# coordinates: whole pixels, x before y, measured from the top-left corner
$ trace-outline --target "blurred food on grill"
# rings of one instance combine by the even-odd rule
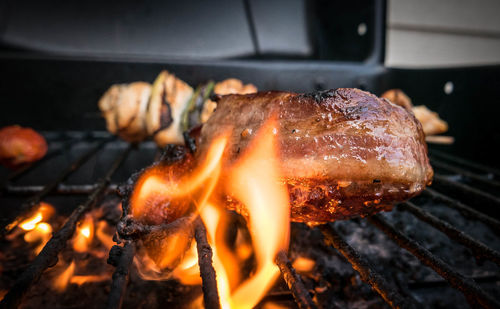
[[[447,122],[441,119],[437,113],[430,110],[424,105],[414,106],[411,100],[402,90],[398,89],[392,89],[383,93],[380,97],[387,99],[395,104],[403,107],[409,111],[412,112],[422,125],[424,132],[426,136],[430,136],[440,134],[445,132],[448,130],[448,126]],[[442,140],[430,138],[429,141]]]
[[[0,164],[4,165],[10,168],[16,168],[22,165],[36,161],[42,158],[47,153],[47,143],[43,136],[42,136],[31,128],[25,128],[18,125],[12,125],[0,129]]]
[[[168,144],[184,144],[183,132],[206,122],[216,107],[216,103],[209,99],[212,94],[242,94],[256,92],[257,88],[251,84],[243,84],[240,80],[232,78],[216,83],[210,81],[199,86],[195,89],[183,81],[167,71],[162,71],[155,80],[152,86],[145,82],[135,82],[128,84],[119,84],[111,86],[100,99],[98,104],[102,114],[106,121],[108,131],[130,142],[136,142],[141,141],[149,137],[153,137],[156,143],[162,147]]]
[[[107,128],[111,133],[116,134],[128,141],[132,142],[141,141],[147,137],[146,127],[144,119],[146,114],[149,99],[151,92],[151,88],[150,84],[143,82],[135,82],[130,84],[113,85],[104,95],[99,102],[99,106],[107,123]]]

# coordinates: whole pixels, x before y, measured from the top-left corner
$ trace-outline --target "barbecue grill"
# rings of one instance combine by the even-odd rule
[[[290,255],[281,252],[275,259],[283,278],[260,303],[273,302],[301,308],[380,307],[410,308],[442,306],[500,308],[500,213],[500,174],[495,147],[500,139],[494,132],[500,96],[499,66],[441,69],[392,69],[383,66],[385,20],[384,3],[376,3],[369,26],[375,30],[368,38],[374,48],[363,62],[252,59],[210,60],[119,59],[110,57],[67,57],[13,52],[1,54],[0,96],[5,111],[0,117],[1,124],[19,123],[41,129],[49,144],[49,151],[43,159],[13,172],[1,169],[1,213],[2,253],[9,249],[5,239],[9,225],[16,219],[22,219],[42,201],[50,200],[67,219],[36,257],[18,269],[0,268],[6,279],[0,289],[6,291],[0,307],[15,308],[22,304],[28,307],[27,299],[44,300],[46,305],[53,304],[34,290],[42,283],[47,270],[55,265],[85,213],[101,206],[103,199],[114,195],[132,174],[159,158],[162,151],[150,141],[130,145],[107,133],[97,110],[97,99],[111,84],[139,80],[152,81],[159,70],[168,69],[193,86],[209,79],[235,77],[254,83],[261,89],[283,89],[295,91],[311,91],[337,87],[357,87],[379,94],[390,88],[401,88],[417,103],[426,104],[449,122],[455,145],[430,146],[429,152],[435,175],[433,184],[419,196],[396,206],[392,212],[314,227],[293,223]],[[108,286],[101,299],[90,297],[85,303],[112,308],[152,305],[136,302],[147,289],[169,294],[153,305],[179,305],[183,299],[178,283],[171,281],[145,282],[134,274],[135,241],[130,239],[110,250],[108,262],[116,267],[112,277],[97,286]],[[198,219],[195,229],[204,304],[206,308],[220,308],[211,250],[203,223]],[[316,275],[302,274],[292,266],[293,259],[304,254],[316,260]],[[442,88],[449,82],[454,83],[453,92],[447,94]],[[80,298],[76,289],[72,298]]]

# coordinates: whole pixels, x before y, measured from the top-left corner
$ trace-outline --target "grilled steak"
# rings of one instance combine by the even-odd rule
[[[219,96],[217,109],[202,128],[198,141],[197,157],[203,156],[214,139],[228,128],[232,133],[225,151],[225,164],[230,165],[242,154],[263,123],[273,115],[278,118],[277,139],[279,145],[282,174],[289,190],[292,221],[318,223],[372,214],[382,210],[389,210],[394,202],[405,200],[420,193],[432,180],[433,172],[427,156],[427,150],[421,125],[414,116],[403,108],[359,89],[338,89],[308,94],[301,94],[286,92],[262,92],[253,94]],[[245,215],[246,211],[243,205],[226,195],[229,207]]]

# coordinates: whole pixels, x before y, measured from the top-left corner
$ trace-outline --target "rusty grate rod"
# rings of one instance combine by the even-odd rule
[[[445,187],[452,188],[468,195],[472,195],[479,199],[481,203],[490,204],[494,205],[496,207],[500,207],[500,198],[497,197],[491,194],[462,183],[455,181],[450,179],[445,176],[438,174],[434,174],[434,184],[441,185]]]
[[[437,157],[456,163],[460,164],[469,168],[472,168],[485,173],[486,174],[494,175],[495,176],[500,177],[500,170],[487,166],[462,158],[454,156],[444,152],[433,149],[430,152],[431,156]]]
[[[126,158],[131,150],[131,145],[124,152],[117,157],[104,177],[97,182],[98,186],[83,204],[79,205],[71,214],[61,229],[55,233],[35,259],[18,278],[12,287],[0,303],[0,308],[17,308],[20,304],[23,297],[33,283],[38,280],[46,269],[53,266],[57,263],[59,252],[66,247],[67,241],[71,238],[75,231],[78,222],[84,213],[88,211],[102,196],[114,173]]]
[[[206,309],[216,309],[220,308],[220,303],[217,286],[216,277],[216,273],[212,263],[212,258],[213,252],[208,242],[206,229],[200,217],[198,217],[195,222],[195,238],[197,243],[198,259],[198,263],[202,280],[202,288],[204,296],[204,305]]]
[[[476,257],[484,258],[490,260],[500,266],[500,253],[490,248],[483,243],[477,240],[465,233],[457,229],[447,222],[438,218],[430,213],[410,202],[405,202],[398,205],[398,207],[413,214],[413,215],[447,235],[450,239],[454,240],[471,249]]]
[[[84,184],[70,185],[61,183],[50,193],[53,195],[87,195],[91,193],[97,186],[96,184]],[[6,193],[6,195],[23,196],[37,194],[43,190],[44,186],[38,185],[7,185],[4,190]],[[110,193],[117,190],[118,184],[111,184],[107,187],[107,191]]]
[[[400,293],[397,293],[395,287],[390,286],[384,278],[379,273],[375,271],[373,266],[365,259],[338,234],[334,227],[329,224],[325,224],[319,227],[324,236],[327,244],[331,245],[343,255],[357,272],[359,273],[363,281],[371,285],[374,290],[393,308],[416,308],[415,304],[402,297]]]
[[[500,233],[500,221],[474,209],[466,205],[459,201],[453,199],[430,188],[426,188],[423,192],[423,194],[428,196],[434,200],[438,202],[442,202],[455,209],[459,211],[464,215],[473,218],[482,222],[486,224]]]
[[[126,241],[124,246],[120,247],[116,245],[111,249],[108,261],[109,264],[116,266],[116,268],[112,276],[112,281],[110,293],[108,299],[106,308],[111,309],[116,309],[121,308],[126,289],[126,285],[129,277],[129,274],[135,253],[135,245],[133,241]],[[112,256],[118,256],[117,260],[112,259]]]
[[[458,174],[465,177],[478,182],[497,188],[500,188],[500,182],[493,180],[489,179],[486,177],[463,169],[449,164],[439,160],[435,159],[431,159],[431,165],[439,169],[443,169],[453,173]]]
[[[379,215],[375,215],[368,218],[371,223],[383,232],[398,245],[411,253],[421,261],[425,265],[431,268],[437,273],[449,282],[452,287],[462,292],[471,306],[472,307],[476,307],[480,305],[486,308],[500,308],[500,303],[478,286],[475,281],[462,275],[456,271],[449,265],[439,258],[434,255],[429,251],[414,240],[409,238],[395,229],[389,224]]]
[[[277,255],[275,261],[280,270],[285,281],[288,287],[292,293],[293,297],[299,308],[303,309],[308,308],[317,308],[316,304],[313,302],[309,292],[304,285],[300,277],[296,272],[287,256],[287,255],[284,251],[280,251]]]
[[[41,202],[42,198],[52,192],[64,180],[81,166],[106,144],[111,139],[107,139],[100,142],[73,162],[69,167],[62,171],[54,181],[44,186],[43,190],[36,194],[21,205],[20,210],[16,217],[9,216],[0,221],[0,237],[4,236],[8,233],[20,222],[29,216],[29,212]]]

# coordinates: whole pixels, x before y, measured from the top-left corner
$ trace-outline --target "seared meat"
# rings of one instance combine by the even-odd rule
[[[318,223],[367,215],[391,208],[393,203],[407,199],[421,192],[431,181],[433,174],[427,155],[427,150],[421,125],[414,116],[403,108],[359,89],[339,89],[309,94],[301,94],[285,92],[262,92],[253,94],[219,96],[217,109],[202,128],[198,141],[197,157],[203,156],[215,138],[228,129],[232,132],[225,150],[225,164],[230,165],[243,153],[255,134],[267,119],[273,116],[277,117],[277,139],[279,143],[281,168],[283,177],[288,186],[291,204],[291,221]],[[247,210],[230,196],[225,195],[229,207],[245,215]]]

